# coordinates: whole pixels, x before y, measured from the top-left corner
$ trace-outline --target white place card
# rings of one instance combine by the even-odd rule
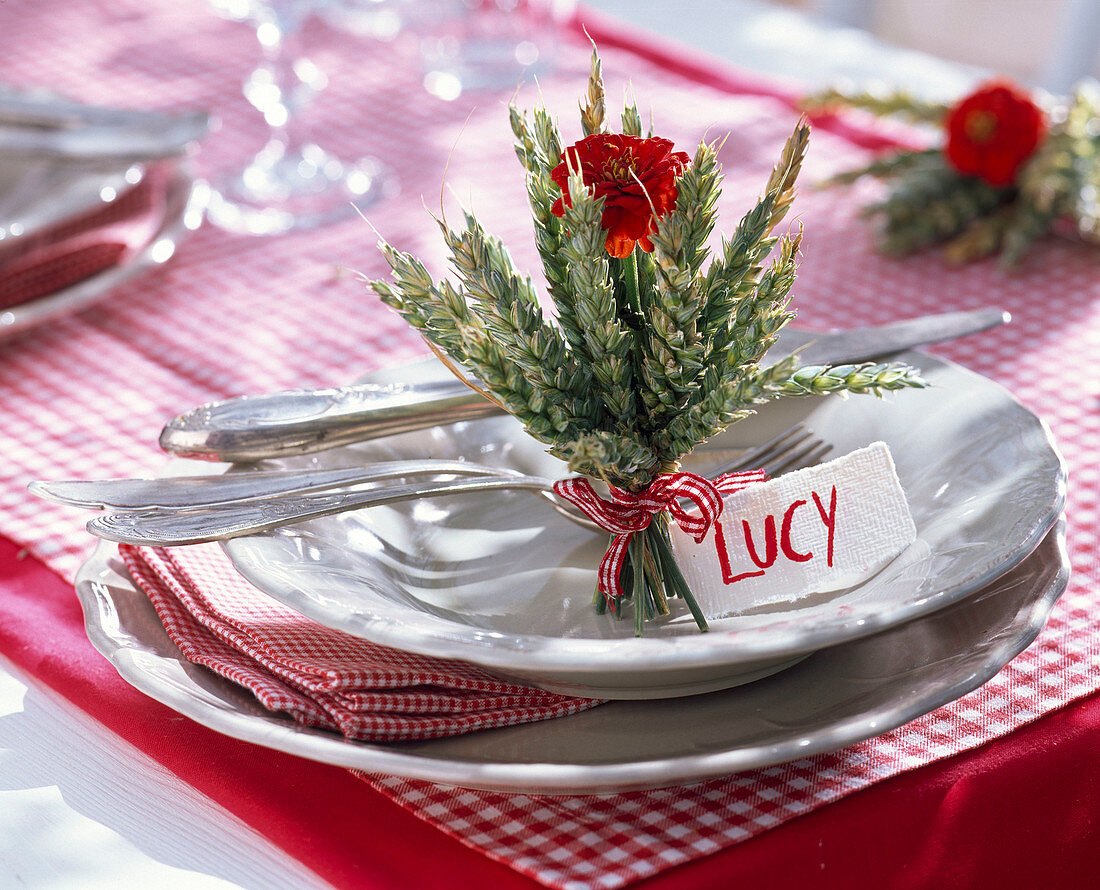
[[[806,594],[848,588],[871,576],[916,539],[916,529],[887,445],[880,441],[826,463],[797,471],[726,496],[721,516],[701,545],[672,525],[672,542],[681,570],[704,614],[710,618],[725,617],[759,605],[795,600]]]

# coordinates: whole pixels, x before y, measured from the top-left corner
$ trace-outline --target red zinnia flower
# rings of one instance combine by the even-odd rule
[[[959,172],[979,177],[994,186],[1007,186],[1013,183],[1020,168],[1032,155],[1046,133],[1046,122],[1042,111],[1029,97],[1006,82],[991,82],[954,105],[945,121],[948,137],[945,149],[946,157]]]
[[[665,216],[674,208],[678,195],[676,182],[691,160],[685,152],[672,152],[673,143],[666,139],[613,134],[597,134],[585,138],[565,150],[561,162],[550,174],[563,193],[552,207],[553,214],[563,216],[565,206],[571,206],[567,180],[571,171],[579,171],[585,184],[597,198],[604,198],[601,226],[607,232],[605,246],[611,256],[622,258],[629,256],[637,242],[643,251],[651,252],[654,248],[648,236],[656,230],[656,219]]]

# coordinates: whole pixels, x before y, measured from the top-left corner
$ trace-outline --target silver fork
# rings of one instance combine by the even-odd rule
[[[572,505],[557,498],[552,491],[555,480],[461,461],[393,461],[346,469],[290,470],[156,480],[123,480],[56,482],[34,482],[30,488],[34,494],[76,506],[112,510],[88,523],[88,529],[97,536],[124,543],[158,546],[176,546],[228,539],[341,512],[428,497],[495,490],[530,490],[548,498],[552,506],[568,519],[593,531],[599,528]],[[716,474],[761,466],[772,476],[817,462],[832,448],[799,424],[712,472]],[[389,480],[418,475],[442,477],[390,485]]]

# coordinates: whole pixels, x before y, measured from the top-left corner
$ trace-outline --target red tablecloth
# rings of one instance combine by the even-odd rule
[[[249,241],[206,229],[162,272],[119,290],[104,306],[1,346],[0,375],[7,410],[0,555],[0,650],[37,681],[49,684],[341,887],[533,886],[532,880],[451,838],[346,772],[235,742],[179,718],[124,685],[84,639],[78,607],[66,580],[90,546],[72,512],[31,501],[22,490],[29,478],[150,472],[162,462],[154,438],[164,418],[213,397],[292,386],[330,384],[423,352],[406,327],[378,307],[342,268],[381,271],[369,230],[356,220],[305,235]],[[1047,639],[1045,653],[1078,673],[1054,671],[1062,708],[980,748],[902,774],[636,886],[985,886],[1088,886],[1100,861],[1097,830],[1100,736],[1100,701],[1095,694],[1096,643],[1068,652]],[[1082,369],[1100,345],[1100,263],[1081,244],[1050,242],[1013,278],[984,265],[964,272],[946,271],[933,256],[891,263],[874,257],[855,211],[865,191],[844,195],[804,194],[797,206],[806,224],[805,261],[794,296],[802,324],[812,327],[881,321],[938,310],[998,304],[1017,316],[1013,328],[943,348],[943,353],[1003,382],[1053,423],[1074,474],[1068,507],[1075,576],[1056,625],[1076,640],[1099,628],[1097,538],[1098,386]],[[44,84],[80,98],[139,106],[216,108],[227,123],[196,160],[203,173],[229,169],[262,141],[262,131],[235,91],[252,55],[247,31],[212,17],[204,3],[118,3],[108,7],[33,6],[25,0],[0,7],[0,32],[6,35],[0,77],[18,85]],[[511,151],[499,95],[483,98],[467,123],[469,103],[442,104],[423,95],[410,45],[372,46],[366,66],[343,35],[317,30],[318,60],[334,81],[319,129],[341,150],[374,152],[390,164],[404,195],[367,212],[391,242],[438,262],[443,251],[418,199],[433,200],[453,145],[448,182],[514,250],[522,267],[532,260],[519,176],[501,177]],[[795,116],[783,94],[757,83],[608,30],[592,18],[589,29],[601,44],[612,98],[627,74],[662,132],[687,147],[704,135],[732,132],[721,157],[731,172],[722,206],[727,230],[756,195]],[[836,123],[819,128],[806,178],[851,164],[886,138]],[[565,47],[559,71],[541,81],[545,100],[565,121],[583,84],[588,51],[578,39]],[[111,450],[88,432],[113,423]],[[33,549],[23,560],[14,541]]]
[[[897,776],[779,826],[755,838],[634,884],[638,890],[813,887],[822,890],[881,887],[902,890],[934,888],[1085,888],[1093,885],[1100,863],[1100,767],[1100,695],[1094,694],[972,751]],[[0,649],[33,678],[61,691],[78,706],[251,825],[340,888],[352,890],[402,890],[440,887],[533,890],[541,885],[467,847],[419,819],[362,781],[349,781],[346,771],[238,742],[183,719],[128,687],[88,643],[71,585],[11,543],[0,540],[0,586],[5,618],[0,624]],[[318,831],[317,813],[341,814]]]

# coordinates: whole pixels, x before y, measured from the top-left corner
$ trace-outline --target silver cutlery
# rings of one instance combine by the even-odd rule
[[[424,460],[374,463],[357,467],[245,472],[237,474],[145,480],[133,479],[90,481],[32,482],[29,489],[38,496],[72,505],[96,509],[107,507],[113,511],[88,523],[88,530],[97,536],[124,543],[157,546],[177,546],[227,539],[336,513],[429,497],[496,490],[530,490],[547,497],[554,508],[566,518],[593,531],[599,528],[571,504],[558,499],[552,490],[555,479],[528,475],[505,468],[483,466],[462,461]],[[712,472],[716,474],[761,466],[774,476],[799,466],[815,464],[832,449],[798,424]],[[414,476],[437,477],[393,484],[387,482]]]
[[[534,476],[497,474],[457,480],[395,484],[375,489],[279,496],[229,504],[174,510],[129,511],[108,513],[87,523],[88,531],[99,537],[123,543],[163,547],[188,545],[229,539],[342,512],[437,496],[488,491],[497,489],[551,492],[555,480]]]
[[[200,111],[176,116],[134,120],[116,124],[97,123],[74,126],[46,127],[0,122],[0,153],[9,155],[48,156],[79,160],[114,159],[125,161],[149,160],[176,156],[207,134],[211,123],[208,115]]]
[[[454,475],[499,476],[512,471],[460,460],[426,459],[375,462],[347,467],[267,470],[195,476],[180,476],[151,479],[76,480],[51,482],[35,481],[27,487],[32,494],[64,504],[91,509],[112,508],[126,510],[181,509],[241,502],[280,495],[299,494],[423,475]]]
[[[136,124],[150,126],[163,126],[180,116],[176,113],[156,110],[133,109],[87,104],[70,100],[46,90],[26,90],[0,87],[0,124],[45,127],[69,127],[93,125],[106,126],[131,126]]]
[[[449,377],[423,384],[358,384],[322,390],[302,390],[235,398],[203,405],[169,421],[161,432],[160,446],[169,452],[185,457],[217,461],[246,462],[310,453],[365,440],[499,414],[500,409],[459,380]],[[803,365],[851,363],[882,357],[924,344],[957,338],[1005,323],[1011,317],[1001,310],[986,309],[929,316],[886,325],[821,335],[785,329],[772,353],[785,354],[800,348]]]

